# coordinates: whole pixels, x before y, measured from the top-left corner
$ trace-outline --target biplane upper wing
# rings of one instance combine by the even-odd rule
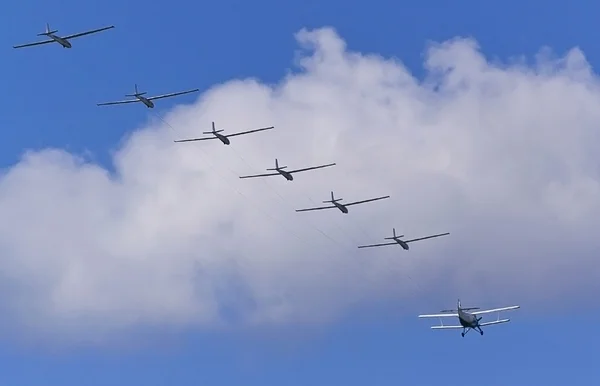
[[[104,27],[101,28],[87,31],[66,36],[62,37],[62,38],[66,40],[75,38],[83,36],[100,32],[110,29],[114,28],[114,25],[110,26]]]
[[[334,166],[337,164],[335,163],[331,163],[329,164],[316,166],[299,169],[289,171],[287,172],[291,174],[295,173],[312,170],[324,168]]]
[[[297,209],[296,212],[301,212],[310,211],[327,209],[336,208],[336,206],[335,205],[331,205],[332,206],[317,207],[301,209]]]
[[[242,179],[249,178],[262,177],[271,176],[275,176],[281,174],[277,172],[273,173],[269,173],[263,174],[252,175],[242,176],[238,177]]]
[[[387,195],[389,196],[384,196],[360,201],[348,203],[344,204],[344,206],[348,206],[365,203],[375,201],[389,198],[391,196]]]
[[[223,135],[226,137],[230,137],[242,135],[257,132],[262,131],[269,130],[274,128],[274,126],[270,126],[272,127],[267,127],[256,129],[231,134]]]
[[[29,43],[13,46],[13,48],[20,48],[33,46],[46,44],[51,43],[56,41],[52,39],[48,39],[50,40],[41,41],[37,42]]]
[[[378,247],[382,246],[397,245],[397,243],[395,242],[390,242],[386,243],[381,243],[377,244],[365,245],[358,246],[358,248],[363,248]]]
[[[505,311],[513,310],[518,309],[521,307],[517,305],[514,306],[511,306],[498,308],[485,310],[477,311],[471,313],[474,315],[478,315],[491,313]]]
[[[443,311],[439,313],[435,314],[426,314],[418,315],[419,318],[439,318],[440,320],[440,325],[430,327],[432,328],[430,329],[462,329],[463,327],[459,325],[444,325],[442,319],[442,318],[449,317],[458,317],[458,314],[456,310],[450,310],[447,312]]]
[[[408,240],[404,240],[405,243],[408,243],[417,241],[424,240],[432,238],[439,237],[451,234],[449,233],[441,233],[443,234],[438,234],[424,237]]]
[[[458,317],[458,313],[456,312],[448,312],[448,313],[428,314],[426,314],[418,315],[419,318],[433,318],[452,317]]]
[[[124,104],[140,102],[140,100],[138,99],[131,99],[129,100],[113,101],[109,102],[97,103],[97,106],[104,106],[111,105]]]
[[[192,89],[194,90],[189,90],[178,92],[170,93],[146,98],[149,100],[155,100],[160,99],[177,96],[192,93],[197,92],[200,90],[198,89]]]

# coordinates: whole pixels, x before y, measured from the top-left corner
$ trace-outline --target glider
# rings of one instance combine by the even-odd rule
[[[331,200],[323,201],[323,203],[331,203],[334,205],[329,206],[309,208],[303,209],[297,209],[296,212],[301,212],[319,210],[335,208],[339,209],[342,213],[347,214],[348,212],[348,206],[360,204],[375,201],[389,198],[391,196],[385,196],[374,198],[359,201],[343,204],[337,202],[343,200],[342,198],[336,199],[335,200],[333,190],[331,193]]]
[[[127,100],[98,103],[97,106],[102,106],[124,104],[141,102],[149,108],[154,108],[155,104],[151,101],[192,93],[200,91],[196,89],[184,91],[165,94],[149,97],[144,96],[148,92],[139,92],[137,84],[135,84],[135,94],[127,94],[124,96],[136,98]]]
[[[385,246],[394,245],[399,245],[405,250],[409,250],[409,246],[408,243],[437,237],[449,235],[449,233],[445,233],[428,236],[409,240],[401,240],[400,238],[405,236],[403,235],[396,236],[395,228],[393,228],[393,236],[384,238],[386,240],[393,240],[393,242],[384,243],[367,245],[358,246],[358,248],[365,248]]]
[[[212,124],[212,131],[207,132],[203,132],[203,134],[210,134],[214,135],[210,137],[195,138],[189,139],[175,140],[174,142],[178,143],[183,142],[189,142],[205,140],[218,139],[225,145],[230,145],[230,137],[242,135],[273,129],[274,126],[256,129],[230,134],[225,135],[220,133],[224,131],[224,129],[216,130],[214,121]]]
[[[55,35],[58,30],[51,30],[49,25],[47,22],[45,32],[37,34],[39,36],[45,36],[50,39],[42,41],[37,42],[29,43],[13,46],[13,48],[20,48],[33,46],[46,44],[55,42],[59,44],[64,48],[72,48],[72,44],[68,41],[71,39],[104,31],[110,29],[114,28],[114,26],[110,26],[74,34],[66,36],[59,36]]]
[[[322,165],[287,171],[282,169],[288,168],[285,166],[279,166],[278,159],[275,159],[275,168],[265,169],[268,171],[276,171],[273,173],[250,175],[238,177],[242,179],[249,178],[263,177],[281,175],[287,180],[290,181],[294,180],[292,174],[295,173],[306,171],[319,169],[334,166],[337,164],[333,163]]]

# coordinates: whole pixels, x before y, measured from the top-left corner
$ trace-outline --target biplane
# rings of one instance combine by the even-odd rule
[[[500,319],[500,312],[505,311],[514,310],[520,308],[518,305],[491,309],[483,310],[479,310],[479,307],[461,307],[461,303],[458,299],[456,310],[443,310],[438,314],[425,314],[417,316],[420,318],[440,318],[440,326],[432,326],[431,329],[461,329],[463,330],[461,334],[463,338],[470,330],[477,330],[483,336],[483,331],[481,327],[505,323],[509,322],[511,319]],[[496,320],[482,323],[480,315],[486,314],[498,312]],[[459,321],[460,325],[443,325],[443,317],[457,317]],[[478,310],[480,311],[469,312],[473,310]]]
[[[64,48],[72,48],[72,44],[68,40],[83,36],[101,32],[106,30],[114,28],[114,26],[110,26],[92,30],[87,31],[66,36],[57,36],[56,34],[59,30],[51,30],[49,25],[50,24],[46,23],[46,28],[45,32],[40,33],[36,36],[45,36],[49,38],[48,40],[41,41],[13,46],[13,48],[20,48],[41,45],[55,42],[59,44]]]
[[[133,103],[137,103],[141,102],[148,108],[155,108],[154,100],[162,99],[182,95],[197,92],[200,90],[196,89],[170,93],[149,97],[144,96],[148,92],[142,92],[138,91],[138,87],[136,83],[134,86],[135,92],[132,94],[125,94],[125,96],[135,98],[135,99],[98,103],[97,106],[103,106],[125,104]]]
[[[350,206],[364,203],[376,201],[389,198],[391,196],[385,196],[374,198],[353,202],[342,204],[338,202],[344,199],[342,198],[335,199],[333,190],[331,193],[331,200],[322,201],[325,203],[331,203],[334,205],[320,207],[316,207],[303,209],[297,209],[296,212],[300,212],[320,210],[327,209],[335,208],[339,209],[342,213],[347,214],[348,212],[348,206]]]
[[[393,242],[365,245],[358,246],[358,248],[366,248],[386,246],[393,245],[399,245],[405,250],[409,250],[409,246],[408,243],[444,236],[451,234],[449,233],[445,233],[439,234],[408,240],[404,240],[400,239],[405,235],[396,235],[395,227],[393,230],[393,236],[389,237],[385,237],[384,240],[393,240]]]
[[[284,177],[286,180],[291,181],[294,179],[292,174],[295,173],[306,171],[319,169],[334,166],[337,164],[333,163],[322,165],[309,167],[300,169],[290,170],[284,170],[288,166],[279,166],[278,159],[275,159],[275,168],[269,168],[265,170],[270,171],[276,171],[273,173],[260,174],[254,175],[241,176],[238,178],[242,179],[251,178],[273,176],[280,175]]]
[[[230,145],[230,137],[242,135],[247,134],[273,129],[275,126],[261,128],[230,134],[225,135],[220,133],[224,131],[224,129],[216,130],[214,121],[212,123],[212,131],[204,132],[202,134],[211,134],[214,136],[208,137],[195,138],[189,139],[175,140],[176,143],[183,142],[188,142],[205,140],[218,139],[225,145]]]

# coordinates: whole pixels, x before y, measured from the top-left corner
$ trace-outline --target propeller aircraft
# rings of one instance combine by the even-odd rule
[[[440,326],[432,326],[431,329],[461,329],[463,330],[461,334],[463,338],[470,330],[475,330],[479,331],[480,335],[483,335],[483,331],[480,327],[505,323],[509,322],[511,319],[500,319],[500,312],[505,311],[514,310],[520,308],[518,305],[498,308],[471,312],[473,310],[479,310],[479,307],[473,307],[465,308],[461,307],[461,303],[458,299],[456,310],[443,310],[438,314],[425,314],[417,316],[420,318],[440,318]],[[493,313],[498,312],[497,320],[481,323],[482,317],[478,317],[478,315]],[[442,318],[446,317],[458,317],[460,325],[444,325]]]

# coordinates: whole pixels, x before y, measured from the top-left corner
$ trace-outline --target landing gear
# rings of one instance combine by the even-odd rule
[[[479,335],[483,335],[483,333],[482,329],[478,326],[474,327],[463,327],[463,331],[461,334],[462,337],[464,337],[471,329],[476,330],[481,334]]]

